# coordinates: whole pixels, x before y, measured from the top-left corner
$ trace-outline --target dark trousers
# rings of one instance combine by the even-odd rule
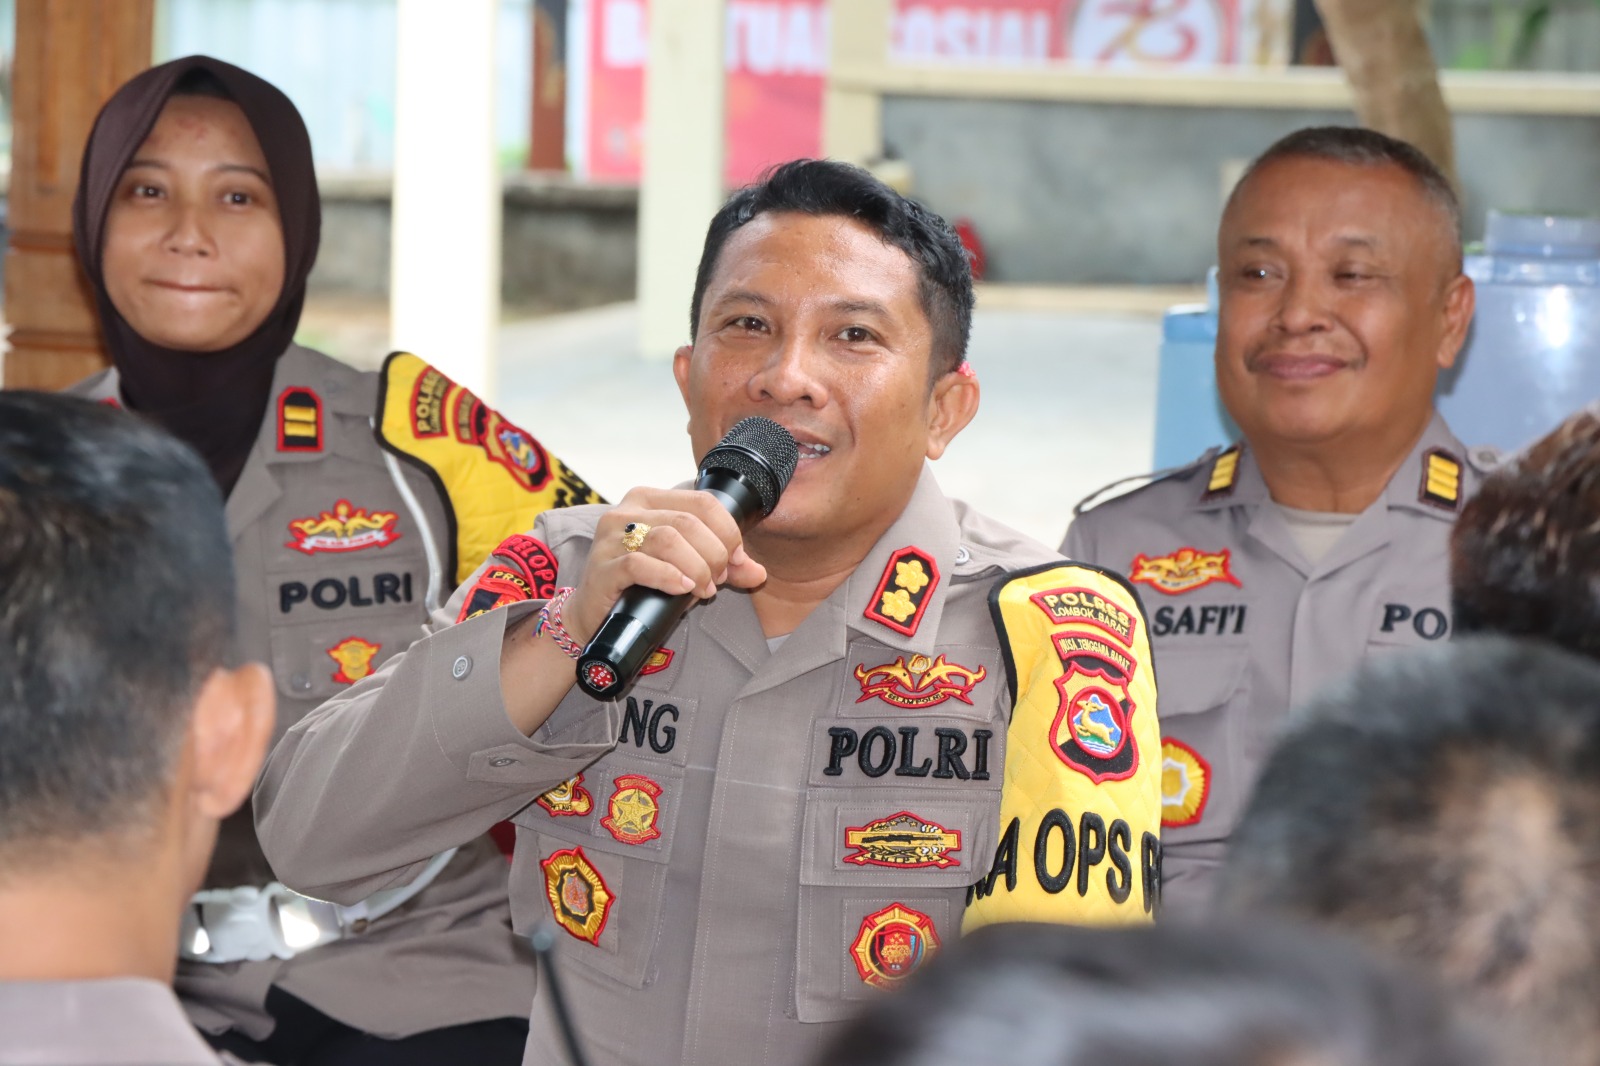
[[[280,1066],[459,1066],[519,1066],[529,1030],[527,1018],[506,1018],[437,1029],[394,1040],[380,1038],[343,1024],[277,987],[271,988],[265,1006],[277,1023],[271,1036],[259,1042],[231,1030],[220,1035],[202,1034],[216,1050],[225,1051],[245,1061]]]

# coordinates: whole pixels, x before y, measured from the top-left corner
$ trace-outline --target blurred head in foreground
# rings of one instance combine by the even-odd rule
[[[1011,923],[986,927],[948,947],[898,993],[880,1001],[841,1035],[819,1062],[834,1066],[1160,1066],[1460,1066],[1488,1062],[1426,982],[1390,973],[1341,940],[1310,931],[1256,924],[1202,928],[1176,925],[1097,929]]]
[[[231,666],[235,586],[220,493],[195,453],[143,420],[108,406],[42,393],[0,392],[0,943],[0,980],[141,976],[171,978],[181,911],[205,870],[220,819],[244,801],[258,768],[273,724],[271,678],[261,665]]]
[[[1303,710],[1269,761],[1231,845],[1218,902],[1225,913],[1241,916],[1277,915],[1339,927],[1464,993],[1475,1008],[1513,1038],[1525,1062],[1595,1063],[1600,1056],[1600,819],[1600,665],[1536,641],[1476,637],[1373,665]]]
[[[1452,533],[1451,576],[1454,623],[1457,633],[1490,632],[1540,637],[1592,658],[1600,658],[1600,412],[1591,407],[1573,416],[1515,458],[1486,476],[1477,495],[1465,505]]]

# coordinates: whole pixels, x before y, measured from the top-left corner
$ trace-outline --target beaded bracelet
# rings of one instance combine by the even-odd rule
[[[554,642],[566,655],[575,660],[579,658],[583,651],[583,646],[574,640],[565,628],[562,618],[562,609],[575,590],[572,586],[558,589],[548,602],[539,610],[539,620],[534,631],[535,637],[546,632]]]

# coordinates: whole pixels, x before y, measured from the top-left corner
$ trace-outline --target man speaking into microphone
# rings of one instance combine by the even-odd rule
[[[965,359],[974,296],[966,256],[949,225],[853,166],[802,160],[735,194],[712,221],[695,283],[690,344],[677,351],[672,369],[689,414],[690,457],[715,462],[753,416],[781,425],[799,447],[792,479],[734,519],[732,497],[688,489],[634,488],[618,504],[553,511],[502,545],[435,620],[429,636],[297,724],[274,751],[255,798],[261,841],[278,875],[295,889],[340,902],[403,883],[438,853],[508,818],[518,827],[510,895],[519,932],[551,925],[578,1044],[592,1063],[799,1064],[815,1055],[838,1023],[915,971],[966,926],[1013,919],[1097,923],[1149,920],[1159,891],[1160,758],[1153,669],[1139,601],[1119,578],[1074,563],[942,495],[928,467],[977,413],[980,388]],[[686,595],[689,609],[628,678],[591,646],[648,628],[619,617]],[[534,1007],[527,1062],[561,1062],[565,1047],[547,983]]]

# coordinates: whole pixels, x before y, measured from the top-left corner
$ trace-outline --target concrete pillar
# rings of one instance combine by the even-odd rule
[[[724,198],[724,52],[725,0],[651,0],[649,53],[645,87],[643,168],[639,212],[639,265],[640,353],[647,357],[665,357],[689,340],[689,311],[696,267],[708,222]]]
[[[822,150],[827,157],[861,165],[882,157],[882,97],[876,90],[861,87],[862,74],[871,74],[889,62],[893,0],[835,0],[831,5],[831,40],[830,69],[824,94]]]
[[[391,344],[416,353],[482,397],[492,398],[500,303],[502,189],[496,150],[494,89],[496,0],[397,0],[397,80],[391,274]]]

